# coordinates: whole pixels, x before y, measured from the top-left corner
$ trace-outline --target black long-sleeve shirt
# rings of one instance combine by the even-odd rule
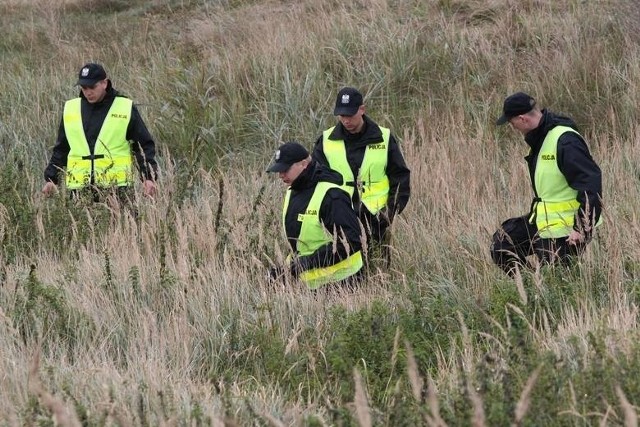
[[[557,148],[557,163],[560,170],[565,177],[570,187],[577,191],[577,200],[580,206],[575,218],[574,230],[589,230],[600,218],[602,207],[602,183],[601,170],[592,157],[588,147],[580,135],[574,132],[565,132],[559,138]],[[525,140],[531,148],[531,152],[525,158],[528,165],[533,190],[537,197],[537,191],[535,187],[535,170],[538,156],[544,140],[548,133],[556,126],[566,126],[577,130],[575,122],[570,118],[558,115],[546,110],[542,110],[543,116],[537,128],[526,134]],[[585,212],[591,222],[591,227],[586,227],[585,221]]]
[[[338,187],[328,190],[322,201],[319,214],[320,220],[327,231],[338,236],[338,240],[336,245],[331,242],[317,249],[313,254],[305,256],[298,256],[294,262],[298,262],[301,272],[314,268],[334,265],[362,248],[359,222],[356,214],[352,207],[348,193]],[[291,193],[288,207],[285,217],[285,229],[288,241],[294,253],[297,253],[297,243],[302,224],[298,219],[298,214],[305,212],[319,182],[329,182],[342,185],[342,178],[340,174],[327,168],[313,160],[291,185]],[[346,239],[347,245],[343,244],[342,238],[343,234]]]
[[[410,195],[410,172],[395,137],[390,134],[386,173],[389,179],[390,189],[387,205],[387,213],[390,219],[397,213],[401,213],[407,205]],[[346,156],[354,177],[357,177],[364,158],[366,149],[369,144],[376,144],[383,141],[382,132],[377,124],[367,116],[363,115],[364,125],[362,131],[356,134],[352,134],[345,130],[342,124],[338,123],[329,138],[333,140],[341,140],[345,141]],[[319,162],[329,167],[329,163],[324,153],[322,135],[317,139],[312,155]],[[353,206],[361,209],[358,191],[354,191],[353,198]]]
[[[155,158],[155,143],[135,105],[132,108],[131,118],[127,130],[126,137],[130,144],[131,149],[136,159],[141,178],[144,179],[155,180],[157,172],[157,164]],[[108,112],[116,96],[122,96],[112,86],[108,80],[107,92],[103,100],[97,103],[92,104],[87,101],[81,93],[81,113],[84,131],[91,154],[94,150],[95,144]],[[63,119],[61,119],[56,142],[49,163],[44,172],[44,180],[59,184],[60,173],[67,164],[67,159],[70,149],[65,130]]]

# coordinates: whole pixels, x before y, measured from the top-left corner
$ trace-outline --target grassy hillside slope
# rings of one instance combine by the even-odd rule
[[[638,307],[640,295],[640,169],[638,7],[633,1],[471,0],[371,0],[346,3],[332,0],[83,0],[3,0],[0,9],[0,251],[0,425],[279,425],[636,425],[640,401]],[[287,256],[280,225],[282,184],[263,172],[279,142],[295,138],[310,148],[321,131],[335,122],[331,114],[336,91],[343,85],[357,86],[365,93],[368,115],[397,134],[412,174],[412,199],[394,225],[392,269],[373,271],[366,285],[357,291],[313,294],[296,286],[274,289],[265,281],[266,266]],[[598,236],[575,269],[537,269],[512,282],[493,266],[487,252],[491,236],[502,220],[527,212],[532,194],[523,158],[528,148],[514,130],[493,126],[505,96],[517,90],[529,91],[542,105],[575,118],[603,172],[606,213]],[[137,200],[138,218],[107,205],[72,204],[64,194],[52,199],[41,198],[42,174],[55,139],[64,100],[77,95],[76,72],[87,61],[103,62],[116,88],[134,99],[158,143],[161,173],[158,198]]]

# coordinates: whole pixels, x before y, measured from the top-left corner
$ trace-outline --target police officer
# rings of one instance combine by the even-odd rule
[[[525,142],[531,147],[526,159],[535,196],[528,215],[507,219],[493,236],[491,255],[494,262],[511,276],[516,268],[527,265],[526,256],[535,254],[541,262],[568,264],[573,257],[580,254],[591,239],[595,228],[601,222],[602,198],[601,170],[592,157],[583,137],[578,131],[573,120],[538,107],[534,98],[521,91],[506,98],[503,105],[503,115],[497,119],[496,125],[509,124],[524,136]]]
[[[367,239],[379,245],[388,241],[389,236],[387,230],[397,213],[401,213],[409,200],[410,192],[410,173],[396,139],[387,128],[381,127],[366,115],[362,94],[353,87],[344,87],[338,93],[333,114],[339,119],[337,125],[326,130],[316,141],[313,153],[314,158],[342,175],[345,187],[352,197],[353,204],[365,228]]]
[[[358,280],[363,265],[360,236],[360,226],[349,196],[341,187],[342,181],[341,176],[313,160],[306,149],[298,142],[287,142],[279,147],[267,172],[278,173],[279,177],[288,187],[285,195],[282,219],[285,233],[293,253],[289,258],[287,268],[292,276],[296,277],[306,284],[309,289],[315,289],[330,283]]]
[[[44,172],[45,184],[42,191],[47,197],[57,192],[60,176],[64,175],[66,187],[76,194],[83,189],[91,189],[94,201],[99,201],[104,189],[115,189],[121,196],[125,189],[132,186],[134,182],[134,168],[131,154],[135,157],[139,173],[143,182],[143,191],[146,196],[154,196],[156,191],[155,179],[157,168],[155,157],[155,144],[136,107],[131,100],[118,93],[112,86],[102,65],[94,63],[88,63],[80,69],[77,84],[81,90],[78,98],[71,99],[65,103],[56,143],[53,149],[50,161]]]

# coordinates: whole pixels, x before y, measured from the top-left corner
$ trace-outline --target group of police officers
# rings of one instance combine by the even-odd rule
[[[315,289],[328,283],[355,284],[362,278],[363,266],[373,258],[371,254],[378,253],[389,264],[389,228],[394,217],[404,209],[410,197],[410,172],[395,138],[388,129],[378,125],[366,115],[362,94],[354,88],[344,87],[337,95],[334,114],[338,119],[337,125],[324,131],[317,140],[312,155],[298,142],[289,142],[278,148],[267,172],[277,172],[284,183],[288,185],[283,211],[283,226],[294,256],[290,259],[286,268],[291,275],[298,278],[310,288]]]
[[[269,276],[276,280],[291,277],[302,282],[310,289],[317,289],[330,283],[352,285],[360,282],[376,253],[385,268],[389,265],[390,227],[396,215],[404,211],[410,196],[410,173],[397,141],[389,129],[378,125],[367,115],[362,94],[354,88],[346,87],[338,92],[333,113],[339,121],[318,138],[311,153],[299,142],[287,142],[278,148],[267,171],[276,173],[287,186],[282,215],[283,227],[292,251],[285,266],[273,266]],[[519,92],[506,98],[498,125],[508,123],[523,135],[531,150],[526,158],[530,173],[534,196],[530,213],[505,221],[494,235],[490,252],[495,263],[511,276],[528,265],[527,256],[532,255],[547,263],[567,263],[582,252],[592,237],[595,227],[601,223],[602,189],[600,170],[572,120],[539,108],[532,96]],[[156,193],[157,164],[155,160],[155,144],[133,102],[116,91],[101,64],[87,63],[80,69],[77,84],[81,89],[79,96],[66,102],[51,160],[45,171],[45,184],[42,191],[46,196],[56,193],[62,176],[72,195],[88,189],[96,202],[109,193],[128,197],[133,184],[134,158],[146,197]]]

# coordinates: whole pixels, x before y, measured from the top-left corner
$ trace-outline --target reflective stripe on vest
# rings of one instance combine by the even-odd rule
[[[312,254],[321,247],[333,241],[333,236],[323,227],[320,217],[320,210],[323,199],[329,189],[342,187],[328,182],[319,182],[316,187],[307,207],[304,212],[298,214],[297,221],[301,222],[300,234],[297,239],[297,253],[302,256],[307,256]],[[310,289],[316,289],[325,284],[342,280],[355,274],[362,268],[363,264],[361,252],[359,251],[334,265],[306,270],[298,276]],[[289,205],[291,190],[289,189],[286,194],[283,209],[282,219],[286,234],[285,220]]]
[[[332,140],[328,138],[336,127],[323,131],[323,150],[330,168],[342,174],[344,183],[343,187],[352,197],[356,184],[358,188],[361,201],[371,213],[375,214],[387,205],[390,188],[389,181],[386,171],[388,156],[390,133],[390,129],[381,127],[383,142],[367,145],[362,163],[358,172],[358,181],[355,181],[352,170],[348,163],[345,144],[344,140]]]
[[[91,184],[93,175],[93,183],[99,187],[120,186],[129,186],[132,182],[133,164],[130,146],[126,138],[127,128],[130,122],[133,104],[131,100],[123,97],[116,97],[108,112],[95,143],[93,156],[90,150],[83,127],[81,113],[81,98],[77,98],[67,101],[64,107],[63,120],[65,132],[70,148],[67,160],[66,175],[66,184],[68,189],[76,189],[85,187]]]
[[[540,237],[545,238],[556,238],[568,236],[573,229],[576,214],[580,206],[577,197],[578,192],[570,187],[565,177],[559,169],[557,161],[557,147],[560,136],[567,132],[573,132],[579,135],[577,131],[567,126],[557,126],[547,133],[537,158],[536,168],[534,174],[535,187],[537,191],[539,200],[535,202],[534,209],[529,221],[533,223],[533,213],[535,213],[535,221]]]
[[[303,272],[299,276],[302,281],[305,282],[310,289],[316,289],[323,285],[340,281],[348,278],[357,273],[362,268],[363,264],[362,254],[361,251],[357,251],[356,253],[352,254],[345,259],[331,266],[320,268],[311,269]]]

